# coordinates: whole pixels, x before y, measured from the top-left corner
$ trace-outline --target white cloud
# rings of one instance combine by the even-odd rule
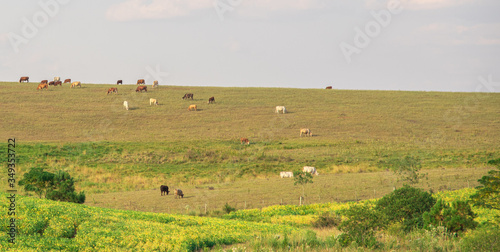
[[[187,1],[183,0],[154,0],[150,1],[144,0],[127,0],[127,1],[110,6],[106,14],[106,17],[111,20],[118,21],[125,21],[147,19],[159,19],[180,17],[188,15],[192,12],[198,10],[213,7],[213,0],[191,0]]]

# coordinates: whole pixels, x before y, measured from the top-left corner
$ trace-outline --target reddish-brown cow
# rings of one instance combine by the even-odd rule
[[[141,91],[139,92],[146,91],[147,93],[147,86],[138,86],[136,90],[136,92],[138,92]]]

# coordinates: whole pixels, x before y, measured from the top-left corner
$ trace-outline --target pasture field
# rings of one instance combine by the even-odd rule
[[[398,165],[402,158],[409,156],[416,158],[424,169],[445,168],[483,168],[487,160],[498,158],[500,143],[500,93],[460,93],[338,90],[270,88],[235,88],[160,86],[153,89],[149,84],[147,93],[135,93],[136,85],[82,84],[82,88],[51,87],[47,90],[36,90],[37,83],[0,83],[0,105],[1,109],[0,136],[4,141],[0,150],[0,161],[5,162],[6,139],[16,137],[19,175],[32,166],[46,166],[50,169],[64,169],[80,180],[79,187],[89,193],[97,193],[152,189],[163,183],[178,185],[198,185],[276,177],[280,171],[295,171],[306,165],[314,166],[323,174],[384,171]],[[311,129],[314,137],[299,137],[299,130],[302,126]],[[274,114],[275,105],[285,105],[289,114]],[[108,87],[118,87],[118,94],[105,95]],[[241,137],[249,137],[251,145],[246,146],[239,143]],[[194,100],[181,100],[182,95],[194,92]],[[186,111],[189,104],[197,104],[200,111]],[[149,106],[149,98],[158,98],[159,106]],[[131,109],[127,112],[122,105],[124,99],[129,102]],[[210,96],[215,96],[215,104],[206,104]]]
[[[7,163],[7,139],[16,138],[16,175],[19,180],[31,167],[43,167],[50,171],[65,170],[77,179],[77,191],[84,190],[87,196],[85,206],[55,202],[19,196],[20,242],[14,247],[21,252],[41,248],[85,251],[87,247],[101,249],[110,246],[110,250],[195,250],[205,247],[224,249],[237,244],[258,249],[261,245],[276,250],[288,246],[307,251],[315,238],[324,250],[334,246],[332,234],[338,234],[338,230],[311,230],[311,222],[323,212],[332,211],[360,200],[379,198],[402,185],[390,169],[403,165],[405,157],[412,157],[429,177],[417,186],[445,195],[446,191],[477,186],[477,180],[491,169],[486,162],[500,157],[500,93],[458,93],[265,88],[233,88],[162,86],[153,89],[149,84],[147,93],[135,93],[136,85],[82,84],[82,88],[51,87],[47,90],[36,90],[37,83],[0,83],[0,138],[0,163]],[[279,179],[278,172],[300,170],[304,165],[315,166],[321,175],[314,177],[314,183],[306,185],[305,206],[296,208],[301,188],[293,185],[293,179]],[[218,219],[170,214],[205,215],[209,212],[220,211],[225,203],[242,210]],[[162,183],[183,190],[187,197],[175,200],[172,195],[160,196],[159,187]],[[299,128],[310,128],[313,137],[299,137]],[[289,113],[275,114],[274,107],[284,105]],[[184,93],[194,93],[194,100],[181,100]],[[105,94],[109,87],[118,87],[118,94]],[[149,106],[149,98],[157,98],[159,106]],[[241,136],[250,139],[250,145],[239,144]],[[198,111],[187,111],[190,104],[197,104]],[[3,231],[0,246],[6,247],[6,237]],[[215,96],[215,104],[206,104],[210,96]],[[491,215],[480,213],[482,220],[491,219]],[[447,240],[455,250],[459,250],[455,241]],[[7,172],[1,172],[0,179],[6,182]],[[0,215],[4,224],[8,220],[5,212]],[[125,110],[122,105],[127,100],[131,110]],[[280,213],[282,207],[286,211],[294,209],[292,214]],[[396,238],[392,243],[408,244]],[[141,213],[126,210],[133,210],[158,213]],[[279,214],[267,215],[262,212],[275,212]],[[19,187],[20,195],[27,194]],[[291,238],[277,240],[285,235]],[[409,247],[416,251],[422,247]],[[216,234],[212,230],[223,230]]]

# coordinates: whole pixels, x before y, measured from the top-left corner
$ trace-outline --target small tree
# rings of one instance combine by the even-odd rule
[[[296,185],[298,184],[302,186],[302,193],[301,198],[304,198],[305,196],[305,185],[308,183],[313,183],[313,178],[311,173],[307,172],[295,171],[294,173],[293,171],[294,179],[294,185]]]
[[[398,160],[392,169],[395,174],[399,176],[399,180],[404,181],[402,182],[407,182],[411,185],[419,183],[421,179],[427,179],[427,173],[420,173],[421,167],[422,169],[420,158],[408,155],[403,158]]]
[[[53,186],[47,190],[46,198],[51,200],[71,202],[78,203],[85,203],[85,196],[84,192],[76,193],[74,186],[74,181],[68,173],[63,171],[58,171],[55,175],[53,181]]]
[[[49,172],[44,171],[43,168],[37,168],[32,168],[29,172],[24,174],[22,179],[18,182],[20,186],[24,186],[24,190],[28,192],[33,191],[41,198],[43,194],[44,196],[49,188],[53,186],[53,182],[54,174]]]
[[[403,187],[394,191],[377,201],[375,209],[383,213],[389,221],[401,222],[405,231],[410,231],[415,228],[419,228],[423,227],[423,221],[422,214],[429,211],[436,201],[431,194],[420,189],[408,186]]]
[[[32,191],[38,194],[40,198],[44,194],[47,199],[79,203],[85,203],[85,196],[84,192],[76,193],[74,186],[74,181],[68,173],[63,171],[56,172],[56,174],[44,171],[43,168],[33,168],[28,173],[24,174],[23,179],[19,180],[19,185],[24,187],[25,191]]]
[[[426,227],[435,226],[442,226],[446,228],[448,232],[454,233],[463,232],[469,229],[474,229],[478,224],[474,220],[476,214],[472,211],[470,206],[467,202],[463,201],[456,201],[452,202],[451,206],[447,203],[440,199],[430,210],[430,211],[423,214],[423,217]]]
[[[474,206],[478,206],[493,209],[500,210],[500,159],[488,161],[488,164],[492,164],[497,166],[498,170],[490,170],[487,175],[478,180],[479,183],[481,183],[481,186],[476,187],[477,190],[475,194],[471,196],[471,201],[473,202]]]

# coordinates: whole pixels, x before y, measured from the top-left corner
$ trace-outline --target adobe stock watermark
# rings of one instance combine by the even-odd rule
[[[358,54],[362,52],[362,49],[366,48],[371,42],[375,38],[381,34],[382,28],[386,28],[391,22],[392,16],[401,13],[403,9],[399,0],[389,0],[387,3],[387,9],[383,9],[379,11],[370,11],[371,14],[374,20],[368,21],[365,25],[363,31],[361,28],[357,27],[354,28],[355,34],[353,41],[353,45],[349,44],[345,42],[340,43],[340,48],[348,64],[353,60],[351,58],[354,53]]]
[[[60,12],[61,6],[66,4],[71,0],[40,0],[38,4],[42,10],[40,10],[34,13],[31,20],[25,17],[22,18],[23,25],[22,26],[19,34],[14,32],[9,32],[7,36],[12,47],[17,54],[19,52],[19,48],[21,44],[28,44],[29,40],[33,38],[38,34],[39,30],[43,28],[48,24],[50,19],[53,18]]]
[[[153,79],[159,81],[157,82],[162,83],[164,79],[162,79],[168,77],[169,73],[167,72],[161,71],[159,63],[158,65],[157,63],[154,70],[151,66],[146,66],[145,68],[147,72],[147,73],[143,79],[144,79],[147,81],[152,77]]]
[[[236,7],[241,4],[243,0],[215,0],[213,4],[214,8],[217,13],[218,17],[219,17],[220,21],[224,21],[224,16],[227,11],[234,11],[235,7]]]

